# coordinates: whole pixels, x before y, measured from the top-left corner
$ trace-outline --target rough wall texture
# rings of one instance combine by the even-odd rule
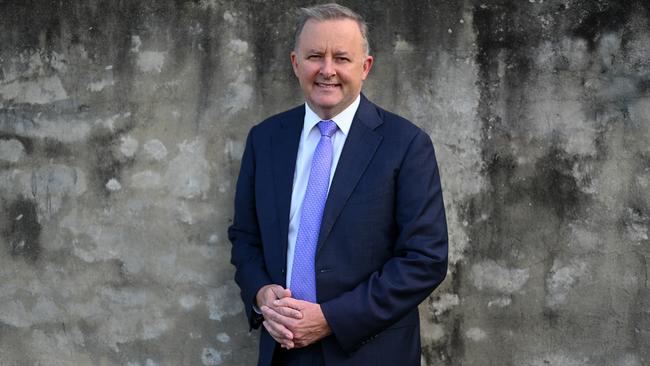
[[[262,118],[302,102],[288,62],[293,27],[291,11],[303,1],[152,0],[148,1],[0,1],[0,365],[252,365],[256,357],[256,333],[248,333],[233,276],[225,230],[232,215],[233,190],[246,131]],[[650,4],[645,0],[464,0],[414,1],[346,1],[370,20],[375,67],[364,91],[372,100],[413,120],[431,134],[439,154],[450,228],[452,266],[447,281],[422,305],[423,365],[638,366],[650,364],[650,238]]]

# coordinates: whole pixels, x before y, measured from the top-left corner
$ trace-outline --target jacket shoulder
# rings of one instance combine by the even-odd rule
[[[368,102],[376,114],[378,119],[382,121],[381,128],[385,134],[401,136],[408,139],[420,134],[425,134],[427,133],[418,126],[406,118],[385,109],[373,103]]]

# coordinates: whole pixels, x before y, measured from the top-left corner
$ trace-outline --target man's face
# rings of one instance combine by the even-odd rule
[[[372,66],[373,58],[365,54],[362,37],[358,24],[352,19],[341,19],[321,21],[312,20],[307,21],[299,37],[298,44],[295,51],[291,53],[291,60],[294,72],[298,79],[308,104],[322,119],[329,119],[337,115],[352,103],[360,93],[363,81],[367,76]]]

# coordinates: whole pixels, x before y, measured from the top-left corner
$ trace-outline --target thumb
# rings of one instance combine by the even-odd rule
[[[287,296],[286,293],[287,290],[282,287],[282,286],[277,285],[271,288],[276,298],[279,299]]]

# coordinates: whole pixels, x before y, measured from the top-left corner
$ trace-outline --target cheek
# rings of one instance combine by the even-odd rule
[[[310,83],[310,75],[304,70],[300,70],[297,74],[297,76],[301,84],[305,84],[305,85]]]
[[[308,80],[312,80],[314,77],[315,73],[310,69],[302,69],[300,73],[300,78],[306,81]]]

